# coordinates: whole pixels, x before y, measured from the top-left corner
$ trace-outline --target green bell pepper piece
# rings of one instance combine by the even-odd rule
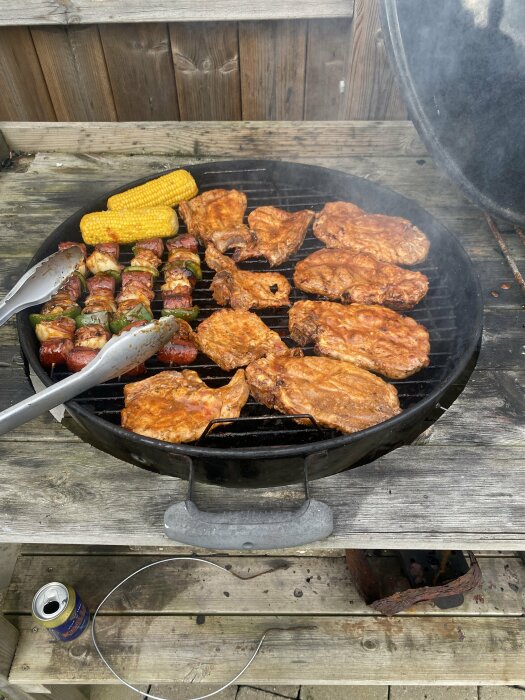
[[[139,304],[123,314],[117,314],[113,315],[108,326],[113,334],[119,334],[126,326],[135,321],[144,320],[150,322],[153,318],[153,317],[149,310],[141,304]]]
[[[141,272],[146,272],[151,275],[157,278],[159,274],[158,270],[153,271],[153,269],[148,267],[138,266],[130,266],[125,269],[126,272],[132,272],[136,271]]]
[[[202,280],[202,273],[201,266],[193,261],[186,261],[183,266],[190,271],[198,282]]]
[[[86,280],[84,276],[78,271],[74,271],[73,275],[76,275],[79,279],[81,284],[81,288],[84,293],[88,291],[88,288]]]
[[[199,307],[196,305],[191,308],[187,309],[177,308],[179,309],[163,309],[161,312],[161,316],[172,316],[188,321],[194,320],[198,317],[199,313]]]
[[[62,312],[58,313],[45,314],[35,313],[29,315],[29,321],[34,329],[37,325],[43,321],[50,321],[55,320],[62,317],[75,318],[79,315],[81,310],[79,305],[76,304]]]

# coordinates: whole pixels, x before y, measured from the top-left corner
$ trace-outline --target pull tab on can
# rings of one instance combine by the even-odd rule
[[[37,623],[48,630],[52,637],[59,641],[69,641],[78,637],[86,628],[89,622],[90,615],[89,611],[75,590],[71,586],[58,582],[51,582],[40,588],[34,597],[32,605],[32,614]]]

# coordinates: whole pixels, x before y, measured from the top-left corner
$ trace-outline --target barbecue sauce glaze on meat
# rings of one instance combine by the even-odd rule
[[[181,371],[164,371],[144,380],[125,385],[124,389],[125,407],[121,412],[122,426],[138,434],[175,443],[193,442],[200,437],[212,419],[238,417],[249,396],[244,370],[238,370],[228,384],[216,389],[209,388],[192,369]]]
[[[294,274],[294,284],[303,291],[324,296],[334,300],[340,300],[344,303],[381,304],[397,310],[408,310],[418,304],[428,291],[428,278],[420,272],[404,269],[395,265],[380,262],[370,255],[363,253],[356,254],[345,248],[324,248],[313,253],[297,263]]]
[[[428,331],[414,320],[382,306],[357,304],[343,305],[335,302],[317,301],[298,301],[291,309],[289,315],[289,326],[291,338],[299,345],[303,346],[313,342],[316,354],[351,362],[360,367],[393,379],[403,379],[417,372],[429,364],[430,341]]]
[[[189,233],[195,236],[205,245],[210,241],[212,234],[219,232],[238,230],[242,232],[248,231],[248,227],[243,223],[244,216],[247,205],[247,196],[238,190],[212,189],[186,202],[182,202],[179,206],[179,212],[186,224]]]
[[[197,337],[200,349],[225,371],[229,371],[235,368],[247,365],[251,362],[265,356],[281,354],[288,354],[303,355],[299,348],[289,349],[281,339],[278,333],[270,329],[256,314],[243,310],[224,309],[215,312],[197,327]]]
[[[221,254],[212,243],[206,248],[205,259],[208,266],[217,272],[211,283],[211,288],[215,301],[222,306],[230,305],[234,309],[258,309],[290,305],[289,298],[291,286],[287,279],[281,274],[276,272],[252,272],[238,269],[234,262],[227,256]]]
[[[309,413],[322,426],[348,433],[359,431],[391,418],[401,412],[396,389],[377,376],[350,363],[323,357],[299,357],[273,356],[253,362],[246,368],[246,377],[252,396],[261,403],[284,414]],[[298,419],[298,422],[309,423],[308,419]]]
[[[233,259],[237,262],[259,257],[265,257],[272,267],[281,264],[300,248],[304,240],[307,229],[314,216],[314,212],[309,210],[290,212],[271,206],[263,206],[255,209],[248,215],[249,232],[242,235],[235,231],[217,233],[212,235],[211,240],[222,253],[234,247]]]
[[[313,227],[314,235],[331,248],[346,248],[355,253],[365,252],[371,255],[379,261],[404,265],[413,265],[423,262],[428,254],[430,244],[424,233],[406,219],[380,214],[369,214],[350,202],[328,202],[317,216]]]

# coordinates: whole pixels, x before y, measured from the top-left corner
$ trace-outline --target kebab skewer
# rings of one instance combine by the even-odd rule
[[[117,307],[110,317],[109,327],[112,333],[117,334],[134,326],[144,325],[153,319],[151,304],[155,296],[154,287],[154,280],[159,274],[158,269],[162,263],[161,259],[165,245],[160,237],[137,242],[132,250],[134,255],[128,267],[123,270],[121,290],[116,300]],[[142,364],[125,374],[131,376],[146,373],[146,366]]]
[[[198,245],[195,237],[185,234],[166,241],[168,252],[168,260],[164,268],[164,282],[160,289],[163,302],[162,316],[171,315],[179,318],[179,330],[161,350],[157,353],[157,357],[160,362],[171,365],[191,364],[197,357],[198,351],[194,333],[188,322],[198,317],[199,307],[193,304],[192,295],[194,286],[202,277],[199,257],[197,253]]]
[[[61,250],[74,246],[80,247],[83,257],[76,270],[66,281],[59,290],[42,308],[40,313],[30,315],[30,321],[40,342],[39,357],[41,364],[48,369],[52,370],[54,366],[66,364],[67,358],[73,347],[73,339],[76,326],[75,319],[80,313],[80,307],[78,301],[86,285],[86,269],[85,260],[87,253],[85,245],[73,242],[63,242],[57,247]]]
[[[67,366],[70,371],[75,372],[79,371],[93,359],[110,338],[109,325],[110,314],[117,310],[114,297],[117,279],[119,279],[122,266],[118,264],[119,245],[114,243],[96,245],[94,251],[86,260],[86,266],[93,275],[87,281],[88,296],[81,314],[76,317],[76,330],[74,336],[74,346],[67,358]]]

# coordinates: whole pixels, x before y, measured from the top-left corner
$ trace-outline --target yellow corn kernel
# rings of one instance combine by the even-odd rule
[[[113,242],[125,244],[156,237],[169,237],[175,235],[178,230],[178,220],[175,211],[167,206],[161,206],[140,209],[94,212],[84,215],[80,222],[80,228],[84,242],[91,245],[95,245],[99,243]]]
[[[184,170],[176,170],[146,183],[110,197],[107,202],[108,210],[115,210],[141,208],[156,206],[174,206],[195,196],[198,192],[197,186],[191,174]]]

